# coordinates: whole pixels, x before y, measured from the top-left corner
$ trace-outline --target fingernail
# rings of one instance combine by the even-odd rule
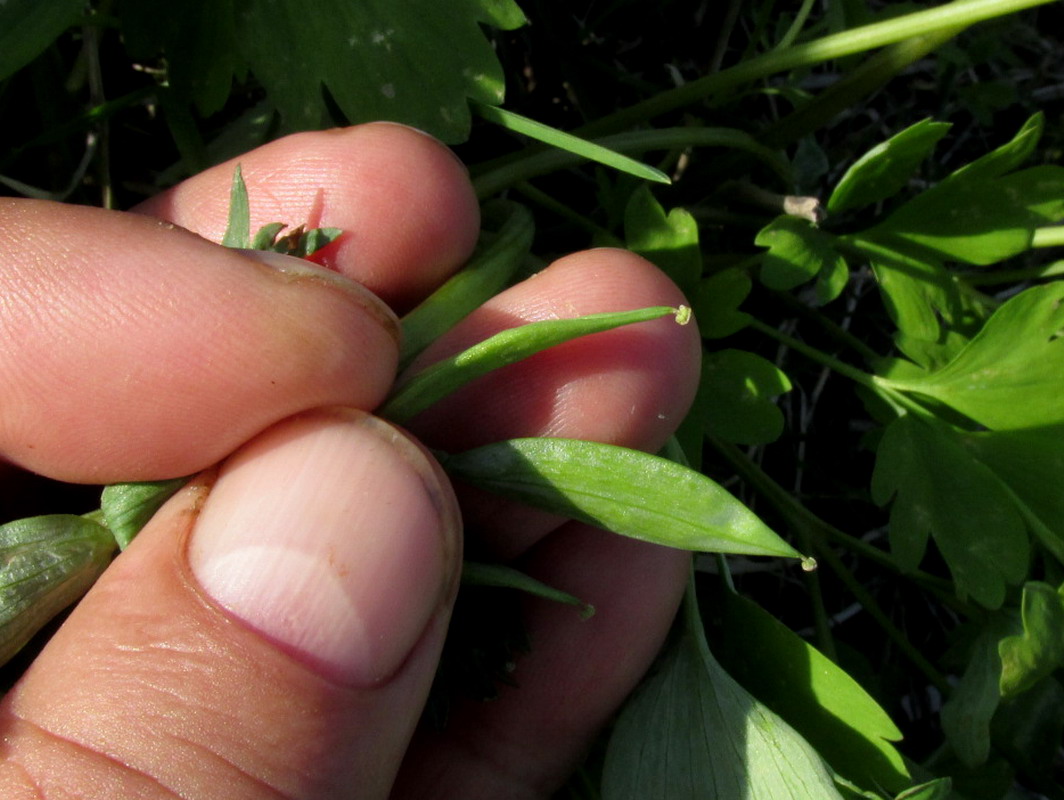
[[[340,290],[362,307],[378,318],[382,325],[393,334],[398,342],[400,335],[400,325],[397,317],[390,307],[367,288],[339,273],[319,266],[304,259],[277,252],[248,249],[237,249],[238,253],[271,268],[273,272],[290,281],[308,281],[320,283],[331,288]]]
[[[195,525],[189,546],[190,569],[205,593],[227,612],[321,674],[340,683],[365,687],[385,680],[401,666],[431,620],[452,594],[458,565],[458,510],[438,468],[418,446],[390,425],[361,411],[333,409],[304,414],[270,429],[225,462]]]

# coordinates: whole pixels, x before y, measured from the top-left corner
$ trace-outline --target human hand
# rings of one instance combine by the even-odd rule
[[[194,798],[546,797],[561,783],[598,731],[646,670],[667,631],[686,580],[688,557],[466,491],[462,509],[477,548],[596,605],[598,614],[584,623],[571,609],[529,600],[525,619],[535,648],[518,665],[518,684],[494,703],[457,705],[446,730],[415,730],[443,643],[460,569],[461,536],[452,489],[432,460],[405,434],[369,415],[393,382],[397,351],[395,317],[353,282],[309,268],[272,268],[145,216],[20,201],[0,201],[0,457],[59,480],[95,483],[163,478],[206,470],[164,507],[97,583],[0,706],[0,797]],[[464,171],[439,143],[403,127],[379,124],[283,139],[240,158],[252,200],[253,227],[279,219],[340,227],[348,235],[325,255],[329,267],[369,288],[402,312],[459,267],[477,238],[478,210]],[[481,379],[413,420],[408,428],[430,445],[455,451],[512,436],[570,436],[653,450],[662,444],[690,403],[697,375],[698,343],[694,328],[659,320],[574,341]],[[537,319],[682,302],[676,288],[647,262],[620,250],[599,250],[572,255],[490,301],[430,348],[419,363],[442,357],[502,328]],[[218,241],[225,226],[231,163],[205,172],[139,209]]]

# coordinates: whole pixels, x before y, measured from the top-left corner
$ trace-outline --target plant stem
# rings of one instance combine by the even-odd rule
[[[780,50],[774,50],[635,104],[581,128],[576,132],[582,136],[599,136],[634,126],[667,112],[773,74],[879,48],[912,38],[948,29],[955,29],[1049,3],[1053,0],[957,0],[944,5],[852,29]]]
[[[934,685],[947,694],[950,686],[940,672],[909,643],[907,638],[880,608],[875,600],[831,548],[826,539],[830,537],[862,555],[917,583],[943,601],[963,612],[970,611],[959,602],[952,591],[949,582],[918,571],[904,574],[886,553],[829,525],[807,509],[730,443],[707,436],[707,440],[745,480],[783,516],[792,530],[810,543],[818,558],[823,560],[868,613],[872,616],[899,648],[927,678]]]
[[[767,145],[782,147],[823,127],[840,113],[857,106],[859,101],[884,85],[904,69],[955,37],[963,27],[943,29],[899,42],[877,53],[818,96],[762,131],[758,138]]]

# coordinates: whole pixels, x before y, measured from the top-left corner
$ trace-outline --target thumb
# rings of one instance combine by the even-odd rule
[[[0,774],[1,797],[276,798],[385,798],[432,681],[456,586],[460,563],[458,511],[446,479],[420,447],[391,426],[358,410],[328,409],[300,414],[272,427],[239,450],[213,474],[203,474],[167,504],[89,593],[0,707],[0,728],[5,758]]]

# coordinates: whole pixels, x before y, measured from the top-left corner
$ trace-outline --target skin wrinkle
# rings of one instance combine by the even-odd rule
[[[0,727],[5,728],[9,727],[11,722],[31,729],[38,737],[50,740],[61,747],[74,750],[90,762],[100,764],[103,769],[116,772],[121,777],[131,773],[156,787],[168,797],[181,800],[181,796],[163,784],[153,775],[143,772],[120,760],[60,735],[39,725],[9,709],[0,720]],[[24,764],[19,764],[25,771],[34,777],[33,787],[43,787],[45,784],[36,780],[36,771]],[[152,800],[162,800],[163,795],[156,795]],[[41,797],[48,797],[41,789]],[[47,760],[52,761],[50,753]]]

